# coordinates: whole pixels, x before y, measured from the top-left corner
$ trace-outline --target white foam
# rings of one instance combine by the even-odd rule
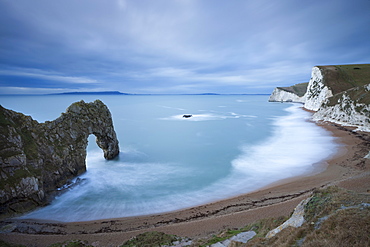
[[[320,162],[334,154],[338,147],[331,135],[320,127],[311,122],[305,121],[311,117],[308,113],[300,109],[300,105],[294,105],[286,110],[290,113],[288,116],[278,117],[274,123],[274,132],[272,136],[260,144],[253,146],[246,145],[241,147],[241,154],[231,162],[232,168],[232,172],[224,178],[205,188],[192,194],[194,200],[198,199],[204,202],[206,198],[216,200],[252,191],[282,179],[314,172],[316,168],[315,164]]]
[[[178,205],[175,201],[164,199],[169,196],[167,191],[159,187],[165,187],[170,188],[176,185],[176,181],[170,178],[179,178],[179,174],[182,176],[188,176],[191,171],[185,167],[181,167],[174,164],[146,163],[131,163],[115,162],[113,166],[106,162],[104,166],[94,151],[88,159],[89,166],[88,171],[80,178],[85,179],[84,183],[75,187],[68,192],[63,194],[55,200],[48,206],[27,214],[20,218],[45,219],[50,219],[67,222],[74,221],[81,221],[146,214],[153,212],[162,212],[171,210]]]
[[[187,109],[177,107],[173,107],[169,106],[160,105],[158,106],[164,108],[168,109],[172,109],[181,111],[185,111]]]
[[[166,120],[189,121],[204,121],[223,120],[228,119],[247,118],[256,118],[256,116],[250,115],[246,115],[238,114],[233,112],[229,112],[227,113],[218,113],[220,114],[214,113],[192,114],[184,114],[187,115],[191,115],[193,116],[187,118],[183,117],[185,115],[183,114],[175,115],[163,118],[159,118],[162,120]]]
[[[267,140],[255,146],[241,146],[242,154],[233,161],[232,164],[236,171],[248,174],[254,176],[258,176],[273,177],[274,179],[283,178],[299,175],[313,169],[313,164],[330,156],[336,151],[335,145],[331,136],[321,128],[310,122],[305,121],[310,117],[308,113],[300,109],[298,105],[294,105],[286,110],[290,112],[290,115],[276,119],[274,134]]]

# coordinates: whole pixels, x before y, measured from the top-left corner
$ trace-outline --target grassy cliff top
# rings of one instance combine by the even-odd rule
[[[339,65],[321,66],[317,66],[321,71],[324,77],[324,83],[329,86],[334,94],[342,92],[352,88],[362,86],[370,83],[370,64],[355,64],[351,65]]]
[[[302,97],[306,92],[307,87],[308,83],[307,81],[306,83],[302,83],[296,84],[292,86],[288,87],[276,87],[279,89],[296,94],[297,95],[300,97]]]

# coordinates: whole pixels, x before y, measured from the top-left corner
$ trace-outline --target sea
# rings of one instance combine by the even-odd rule
[[[82,100],[89,102],[99,99],[107,105],[111,112],[120,147],[119,157],[113,160],[105,160],[102,152],[96,144],[94,135],[89,136],[87,159],[87,171],[75,180],[76,184],[54,199],[51,204],[24,215],[19,218],[70,222],[156,214],[187,208],[232,197],[257,190],[283,179],[315,173],[325,169],[325,160],[334,155],[338,148],[334,137],[323,128],[310,121],[311,113],[303,110],[301,104],[268,102],[268,95],[44,95],[40,96],[0,96],[0,104],[6,108],[29,115],[39,122],[55,120],[71,103]],[[192,114],[191,118],[184,118],[183,114]]]

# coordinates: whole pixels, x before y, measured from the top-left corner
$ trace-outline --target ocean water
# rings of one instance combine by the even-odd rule
[[[121,151],[118,160],[105,161],[102,151],[97,147],[93,134],[89,138],[87,165],[87,172],[80,177],[83,181],[55,199],[50,205],[27,214],[20,218],[62,221],[80,221],[161,213],[185,208],[250,192],[282,179],[314,172],[320,162],[334,154],[337,149],[334,139],[328,132],[308,120],[311,114],[301,109],[302,105],[290,103],[269,103],[267,95],[151,95],[147,96],[141,95],[60,95],[56,96],[0,96],[0,104],[4,107],[30,115],[39,122],[56,119],[71,103],[84,99],[87,103],[99,98],[108,106],[111,112]],[[192,118],[183,118],[183,114],[193,114]]]

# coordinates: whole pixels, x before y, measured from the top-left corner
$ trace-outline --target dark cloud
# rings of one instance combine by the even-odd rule
[[[61,1],[37,0],[2,0],[0,4],[0,92],[10,92],[18,87],[33,92],[55,89],[68,91],[83,90],[116,90],[135,93],[161,92],[166,93],[218,92],[235,93],[269,93],[277,84],[282,86],[309,80],[311,67],[320,64],[369,63],[370,52],[368,44],[370,30],[366,27],[370,25],[370,1],[361,0],[349,1],[340,0],[332,1],[259,0],[239,1],[203,0],[157,0],[129,0],[105,1],[101,0]]]

